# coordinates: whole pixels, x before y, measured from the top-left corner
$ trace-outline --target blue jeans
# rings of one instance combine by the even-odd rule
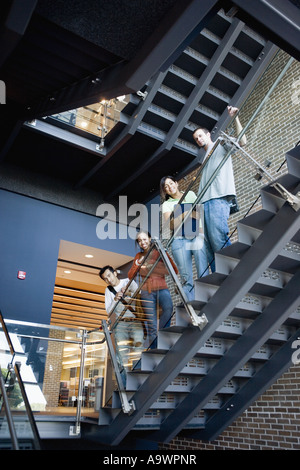
[[[162,289],[160,290],[153,291],[150,293],[143,290],[141,292],[141,302],[145,316],[146,314],[147,321],[147,325],[148,339],[147,344],[154,348],[155,348],[157,343],[156,339],[157,335],[157,317],[158,307],[161,307],[162,311],[159,321],[159,329],[170,326],[170,322],[173,311],[173,304],[170,293],[168,289]]]
[[[201,234],[191,240],[183,237],[179,237],[174,239],[171,246],[175,264],[177,265],[181,279],[184,291],[189,301],[194,300],[194,290],[193,269],[192,262],[194,257],[198,278],[204,275],[208,274],[207,267],[207,258],[204,245],[204,236]]]
[[[226,198],[218,198],[216,199],[212,199],[203,203],[204,209],[204,223],[205,243],[208,260],[208,263],[211,263],[211,269],[213,273],[215,270],[214,254],[225,246],[232,245],[228,237],[229,232],[228,223],[228,218],[230,214],[230,206]]]
[[[144,336],[142,324],[138,320],[130,321],[120,320],[120,321],[114,330],[114,336],[116,347],[116,354],[120,369],[122,378],[125,386],[126,382],[126,375],[125,371],[131,368],[127,365],[130,361],[130,354],[137,354],[136,358],[138,359],[140,354],[143,349],[143,338]]]

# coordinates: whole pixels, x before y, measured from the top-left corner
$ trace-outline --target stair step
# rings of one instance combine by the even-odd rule
[[[245,319],[253,319],[257,317],[270,302],[271,298],[258,295],[255,295],[248,293],[241,300],[231,314],[232,317],[240,318]],[[174,325],[170,328],[174,328],[175,331],[181,330],[182,331],[187,327],[191,325],[191,320],[184,307],[177,306],[175,309],[175,314],[173,318]],[[205,306],[205,303],[202,304]]]
[[[200,429],[205,427],[206,421],[206,415],[203,409],[202,411],[198,413],[198,415],[193,418],[183,429],[191,429],[195,428]]]
[[[237,224],[238,238],[240,242],[248,245],[252,245],[257,239],[261,234],[265,227],[271,220],[274,216],[274,213],[264,209],[263,209],[253,214],[248,216],[241,220]]]
[[[165,354],[162,354],[158,352],[151,350],[147,350],[149,351],[144,351],[141,356],[140,365],[140,370],[143,371],[153,371],[165,356]]]
[[[292,277],[292,274],[290,274],[268,268],[262,274],[249,291],[249,293],[262,296],[269,297],[274,297],[287,283]]]
[[[226,339],[215,337],[210,337],[205,343],[198,351],[195,357],[204,356],[202,357],[218,358],[224,355],[229,348],[234,344],[234,341]]]
[[[214,295],[218,289],[221,284],[223,283],[227,276],[220,273],[215,272],[204,277],[197,279],[194,284],[195,296],[198,301],[204,302],[208,302]]]
[[[287,273],[294,274],[299,270],[300,266],[300,244],[291,241],[283,248],[281,252],[270,265],[270,269],[280,270]]]
[[[126,387],[126,391],[132,392],[138,390],[139,388],[145,381],[151,373],[151,371],[143,371],[139,370],[141,371],[131,371],[127,373]]]
[[[216,272],[228,275],[234,269],[248,249],[250,245],[242,243],[238,241],[229,246],[224,248],[215,254],[215,260]]]
[[[158,331],[157,342],[157,353],[163,352],[167,351],[172,348],[177,341],[181,336],[181,334],[177,332],[169,331],[165,329]]]
[[[296,177],[300,178],[300,147],[299,145],[291,149],[288,153],[287,151],[286,157],[288,168],[288,172],[293,175],[298,176]]]
[[[274,353],[278,348],[275,346],[271,344],[264,344],[253,354],[251,359],[253,360],[262,361],[267,361]]]
[[[236,306],[234,310],[233,310],[231,314],[236,317],[240,316],[244,318],[244,317],[252,319],[257,317],[271,301],[271,298],[265,296],[255,295],[247,293]]]
[[[199,377],[195,376],[179,375],[166,387],[165,391],[168,392],[190,392],[195,386],[199,381]]]
[[[165,410],[150,410],[146,413],[139,419],[134,427],[134,429],[144,429],[146,430],[150,428],[151,429],[159,429],[161,423],[164,418],[163,411]]]
[[[291,278],[292,274],[282,272],[269,269],[266,269],[248,292],[251,294],[269,297],[274,297],[284,286]],[[208,302],[222,284],[227,276],[216,272],[214,273],[199,279],[195,282],[195,296],[202,301]]]
[[[118,415],[121,411],[121,408],[101,408],[100,412],[99,413],[98,425],[103,426],[110,425],[112,422]]]
[[[261,189],[261,195],[263,208],[272,212],[277,212],[283,205],[286,201],[283,196],[279,193],[277,189],[270,185]],[[286,174],[275,181],[280,184],[292,194],[296,194],[298,190],[299,186],[299,180],[295,175]]]
[[[281,327],[272,334],[267,342],[268,343],[270,343],[275,344],[279,342],[279,343],[286,342],[291,335],[293,334],[295,329],[294,328],[283,325]]]
[[[298,325],[300,321],[300,305],[288,318],[285,323],[287,325]]]
[[[252,321],[248,319],[241,318],[237,318],[230,316],[225,320],[221,324],[216,330],[214,337],[219,337],[233,339],[237,338],[242,335],[245,330],[251,325]]]
[[[175,409],[176,407],[182,400],[187,394],[186,392],[180,393],[165,392],[159,397],[158,397],[156,401],[151,405],[151,409]]]

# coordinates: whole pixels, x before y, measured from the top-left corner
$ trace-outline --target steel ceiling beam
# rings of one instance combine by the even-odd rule
[[[164,18],[152,35],[141,48],[130,62],[124,60],[117,64],[76,83],[57,91],[46,97],[38,103],[29,103],[24,110],[22,119],[28,120],[65,111],[72,108],[76,108],[105,99],[110,99],[120,95],[134,93],[144,86],[147,81],[158,71],[168,67],[170,61],[180,54],[185,47],[186,40],[198,32],[199,27],[203,28],[204,24],[218,11],[222,4],[221,0],[187,0],[183,2],[179,0]]]
[[[2,15],[8,7],[8,12],[3,25],[0,29],[0,40],[1,44],[0,55],[0,67],[13,51],[26,31],[28,25],[32,15],[39,0],[15,0],[8,2],[2,0],[1,9]]]
[[[206,91],[215,74],[217,73],[221,65],[244,26],[244,23],[235,19],[223,39],[220,46],[215,53],[201,78],[184,105],[167,135],[164,141],[148,160],[144,163],[127,179],[106,196],[108,199],[112,198],[125,188],[159,160],[174,146],[178,137],[187,123],[193,111]],[[262,73],[262,69],[266,68],[268,64],[273,57],[278,48],[270,42],[268,42],[233,97],[231,101],[233,105],[239,107]],[[227,127],[231,120],[226,108],[220,118],[217,124],[212,131],[212,135],[215,137],[223,130]],[[179,180],[190,171],[199,165],[198,155],[180,174],[176,176]]]
[[[235,19],[229,28],[216,51],[205,70],[196,86],[194,88],[170,129],[166,136],[164,141],[148,160],[141,165],[129,178],[111,192],[107,197],[109,199],[113,197],[137,178],[160,159],[171,149],[182,130],[188,121],[194,109],[195,109],[208,86],[219,69],[226,56],[243,28],[244,23],[236,19]]]
[[[165,76],[167,72],[160,72],[150,81],[149,86],[150,90],[145,99],[140,102],[132,117],[130,119],[128,123],[119,135],[106,150],[105,156],[85,175],[76,183],[75,188],[76,189],[80,187],[84,184],[100,170],[110,159],[120,147],[123,144],[129,140],[133,136],[137,129],[153,99]]]
[[[290,1],[274,0],[253,0],[249,1],[241,0],[233,0],[230,2],[239,8],[236,15],[244,21],[251,27],[258,30],[263,35],[273,42],[278,46],[300,61],[300,9]]]

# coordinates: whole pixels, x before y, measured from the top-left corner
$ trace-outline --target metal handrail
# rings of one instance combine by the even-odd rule
[[[23,381],[20,372],[21,363],[15,363],[14,368],[16,374],[18,379],[18,382],[29,421],[33,435],[33,439],[35,444],[35,449],[40,450],[41,449],[39,433],[35,422],[33,413],[28,399]],[[15,355],[15,351],[9,334],[1,312],[0,310],[0,321],[12,355],[12,360],[10,364],[12,366],[13,359]]]
[[[105,336],[103,340],[88,341],[88,333],[85,329],[82,330],[81,338],[77,340],[54,338],[38,335],[25,334],[18,332],[18,337],[23,338],[29,338],[49,341],[50,342],[66,343],[79,345],[81,349],[81,353],[79,371],[79,383],[77,401],[77,407],[76,412],[75,425],[70,426],[70,435],[78,436],[82,430],[80,428],[83,396],[83,380],[86,350],[87,346],[102,344],[105,340]],[[14,367],[18,378],[23,400],[25,404],[31,426],[33,433],[36,449],[40,448],[40,441],[37,428],[35,423],[34,416],[29,403],[22,378],[20,372],[21,363],[16,363]],[[15,353],[11,339],[7,329],[6,325],[0,310],[0,323],[7,340],[8,347],[13,357],[9,365],[11,371],[13,368],[12,364]],[[17,322],[13,320],[8,320],[8,322],[13,324],[49,328],[53,328],[49,325],[26,322]],[[61,331],[65,331],[67,329],[60,327],[57,328]],[[78,330],[74,329],[68,329],[68,331],[73,331],[78,333]]]
[[[15,373],[16,373],[23,400],[29,421],[30,425],[33,435],[33,439],[35,447],[35,450],[41,450],[41,445],[39,433],[30,404],[28,399],[24,384],[22,379],[20,370],[21,368],[21,363],[17,362],[16,362],[14,366]]]
[[[1,390],[4,407],[5,412],[7,419],[10,435],[11,437],[13,450],[19,450],[19,446],[18,442],[17,435],[12,416],[6,391],[5,386],[5,384],[2,372],[0,367],[0,388]]]
[[[163,259],[168,270],[176,286],[185,307],[192,321],[193,325],[198,326],[202,329],[207,322],[207,318],[202,318],[197,316],[192,306],[188,302],[186,295],[176,274],[165,253],[165,249],[158,240],[153,240],[147,253],[145,256],[145,261],[155,247],[159,251],[159,256],[137,289],[127,303],[129,306],[133,303],[144,284],[145,284],[160,260]],[[233,151],[231,148],[217,167],[209,180],[192,205],[190,210],[185,215],[176,230],[168,241],[166,248],[168,248],[176,235],[201,199],[216,176],[221,167],[223,166]],[[199,177],[208,161],[217,147],[222,139],[221,137],[216,140],[205,161],[198,171],[196,178]],[[111,332],[121,320],[126,311],[127,306],[126,306],[110,328]],[[109,315],[109,319],[121,301],[120,299],[115,305]],[[184,199],[191,186],[191,183],[188,188],[184,193],[179,202]],[[124,297],[133,279],[126,286],[123,297]],[[170,216],[170,220],[173,216],[173,212]],[[137,270],[137,274],[139,271],[141,266]]]

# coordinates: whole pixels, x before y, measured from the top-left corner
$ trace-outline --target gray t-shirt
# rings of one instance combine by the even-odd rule
[[[232,162],[231,155],[222,167],[217,173],[215,178],[203,195],[200,202],[203,203],[211,199],[219,198],[227,196],[235,196],[236,194]],[[200,194],[206,183],[225,156],[230,149],[229,146],[219,144],[203,169],[199,186],[198,194]],[[205,154],[204,163],[208,154],[212,147],[212,145]]]

